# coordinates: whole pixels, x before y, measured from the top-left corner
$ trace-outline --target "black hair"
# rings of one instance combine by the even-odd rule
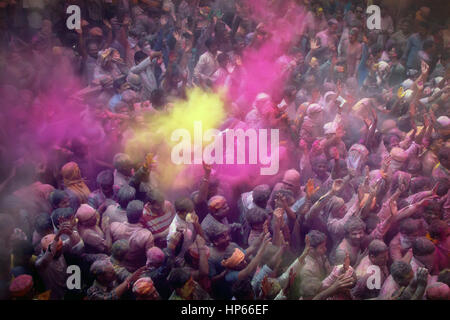
[[[191,212],[194,210],[194,204],[191,199],[187,198],[182,198],[175,201],[175,210],[178,212],[182,212],[186,213]]]
[[[181,268],[174,268],[170,273],[167,278],[167,280],[170,286],[174,289],[178,289],[182,288],[189,279],[190,275],[185,269]]]
[[[122,85],[126,83],[126,76],[121,76],[117,78],[113,81],[113,87],[115,90],[119,90]]]
[[[132,224],[137,223],[138,223],[141,218],[143,214],[144,204],[142,201],[138,200],[132,200],[127,206],[126,210],[128,222]]]
[[[412,246],[414,256],[421,256],[428,255],[434,253],[435,249],[433,242],[425,237],[421,237],[415,239]]]
[[[450,286],[450,270],[448,267],[440,272],[438,276],[437,281],[440,282],[444,283]]]
[[[66,192],[62,190],[56,189],[50,194],[49,199],[50,202],[53,208],[57,208],[61,201],[62,201],[68,196]]]
[[[135,199],[136,193],[136,189],[128,185],[123,185],[119,190],[117,195],[118,201],[119,204],[121,208],[126,208],[131,201]]]
[[[62,219],[69,219],[74,217],[75,213],[75,211],[70,207],[66,207],[68,208],[59,208],[54,210],[51,215],[51,219],[53,223],[53,225],[57,228],[59,228],[59,220]]]
[[[148,57],[148,55],[142,51],[139,51],[135,52],[134,56],[134,60],[136,64],[138,64],[144,60]]]
[[[408,274],[412,271],[411,265],[401,260],[396,260],[398,261],[394,261],[390,268],[390,272],[392,276],[396,282],[402,279]]]
[[[161,89],[156,89],[151,92],[150,102],[151,101],[153,107],[157,109],[158,109],[162,108],[165,104],[164,91]]]
[[[36,218],[34,226],[35,226],[35,230],[40,234],[42,234],[48,231],[52,231],[52,221],[48,213],[42,213]]]
[[[17,257],[24,257],[33,255],[34,251],[34,247],[33,246],[29,241],[25,240],[15,240],[13,244],[12,253]]]
[[[264,223],[267,218],[267,211],[264,209],[257,207],[256,207],[249,209],[245,216],[246,219],[250,225],[251,226],[253,226],[259,224]]]
[[[383,241],[375,239],[368,245],[369,254],[373,256],[377,256],[382,253],[386,252],[389,248]]]
[[[424,51],[428,49],[433,47],[434,43],[435,42],[431,39],[428,39],[424,41],[422,48]]]
[[[97,176],[96,180],[99,186],[104,187],[108,187],[113,185],[114,183],[114,175],[112,171],[110,170],[102,170]]]
[[[217,43],[216,42],[215,39],[211,37],[212,38],[208,38],[205,42],[205,46],[210,50],[213,45]]]
[[[252,286],[250,280],[246,279],[242,279],[235,282],[232,287],[232,293],[236,300],[247,300],[250,296],[254,296],[254,291]]]
[[[163,205],[165,200],[164,194],[158,190],[156,189],[151,189],[146,195],[146,201],[150,203],[151,204],[158,204]]]
[[[310,240],[310,244],[312,248],[316,248],[317,247],[324,242],[326,242],[327,237],[326,236],[325,234],[317,230],[312,230],[306,235],[308,236]]]
[[[372,55],[375,55],[382,52],[383,51],[383,47],[379,44],[377,43],[375,44],[370,47],[370,51]]]

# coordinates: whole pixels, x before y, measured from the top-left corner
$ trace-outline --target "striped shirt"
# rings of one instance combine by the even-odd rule
[[[169,201],[165,201],[164,210],[164,215],[158,215],[152,212],[148,203],[145,205],[143,215],[141,219],[141,223],[148,229],[152,232],[153,235],[156,235],[168,229],[175,216],[175,210],[173,206]]]

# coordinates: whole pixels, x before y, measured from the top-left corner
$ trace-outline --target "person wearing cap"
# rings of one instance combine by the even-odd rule
[[[270,233],[265,234],[262,242],[255,256],[249,262],[246,258],[249,254],[236,247],[233,252],[227,254],[221,262],[221,267],[228,271],[225,275],[222,282],[217,284],[223,292],[224,299],[231,299],[232,295],[231,289],[233,284],[239,280],[247,279],[252,279],[257,267],[260,263],[270,241]]]
[[[216,223],[222,224],[226,226],[230,226],[228,221],[227,216],[229,212],[229,208],[225,197],[217,195],[208,200],[208,208],[209,212],[207,216],[202,220],[201,227],[205,233],[205,234],[208,239],[212,232],[211,229],[213,224],[218,224]]]
[[[93,208],[87,204],[82,204],[77,211],[75,217],[77,218],[78,224],[77,224],[80,235],[84,243],[85,253],[109,253],[111,246],[111,236],[110,232],[109,223],[106,218],[103,221],[106,230],[103,231],[98,224],[100,217],[99,213]]]
[[[167,278],[170,272],[173,267],[173,260],[169,259],[167,254],[162,250],[155,246],[146,251],[146,255],[147,259],[146,263],[147,269],[142,275],[143,277],[147,277],[151,278],[156,289],[160,296],[163,300],[167,300],[172,293],[167,282]]]
[[[27,274],[23,274],[15,278],[11,283],[9,287],[9,289],[11,296],[13,300],[31,300],[33,299],[34,291],[34,285],[32,276],[31,276]]]
[[[160,300],[160,298],[159,294],[156,289],[151,278],[147,277],[143,277],[139,279],[134,283],[132,291],[135,295],[136,296],[136,300]]]

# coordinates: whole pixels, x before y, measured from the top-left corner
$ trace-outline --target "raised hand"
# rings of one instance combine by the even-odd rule
[[[422,74],[427,74],[429,70],[429,65],[423,60],[421,60],[421,70]]]
[[[263,234],[265,234],[269,233],[269,226],[270,218],[267,218],[263,225]],[[263,238],[259,239],[262,240],[262,239]]]
[[[289,271],[288,281],[285,288],[284,289],[286,293],[294,284],[296,276],[297,275],[293,268],[292,267]]]
[[[281,224],[283,216],[284,210],[283,208],[276,208],[273,213],[273,214],[275,217],[278,223]]]
[[[310,42],[310,46],[311,50],[318,50],[316,49],[320,48],[320,44],[319,46],[318,43],[317,39],[311,39]]]
[[[266,275],[263,279],[261,285],[261,289],[263,297],[267,297],[271,289],[271,284],[268,280],[268,275]]]
[[[391,157],[390,155],[383,159],[383,160],[381,168],[381,173],[384,179],[386,178],[386,174],[390,166],[392,159],[392,155]]]
[[[306,195],[308,199],[312,199],[310,198],[321,188],[319,187],[314,187],[314,181],[313,179],[309,179],[307,182],[306,187]]]
[[[154,168],[156,165],[155,157],[153,153],[150,153],[146,155],[144,166],[147,169],[154,169]]]
[[[395,200],[391,199],[391,201],[389,203],[390,210],[391,212],[391,216],[394,217],[396,216],[398,212],[398,208],[397,203]]]
[[[340,275],[333,284],[337,291],[338,290],[350,287],[353,285],[354,281],[353,277],[351,276],[346,277],[344,274],[342,275]]]
[[[141,267],[132,274],[127,278],[128,283],[132,284],[133,283],[137,280],[139,279],[139,277],[149,268],[146,266],[142,266],[144,267]]]
[[[350,257],[348,252],[346,252],[346,255],[344,261],[343,268],[343,272],[341,273],[345,274],[349,268],[350,264]]]
[[[411,262],[413,255],[412,249],[409,249],[401,259],[403,261],[409,264]]]
[[[419,267],[416,274],[417,284],[418,285],[424,287],[427,285],[428,276],[429,272],[428,269],[421,267]]]
[[[209,164],[208,164],[204,161],[201,163],[203,164],[203,168],[205,173],[205,175],[209,176],[211,172],[212,168],[213,167]]]
[[[111,23],[107,20],[105,19],[104,18],[103,22],[105,26],[109,29],[112,29]]]

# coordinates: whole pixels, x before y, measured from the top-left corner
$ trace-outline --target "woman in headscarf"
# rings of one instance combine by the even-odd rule
[[[61,175],[63,179],[64,188],[69,194],[73,195],[79,199],[81,203],[87,203],[88,198],[90,193],[90,191],[88,187],[81,176],[81,172],[76,162],[69,162],[62,167],[61,171]]]

